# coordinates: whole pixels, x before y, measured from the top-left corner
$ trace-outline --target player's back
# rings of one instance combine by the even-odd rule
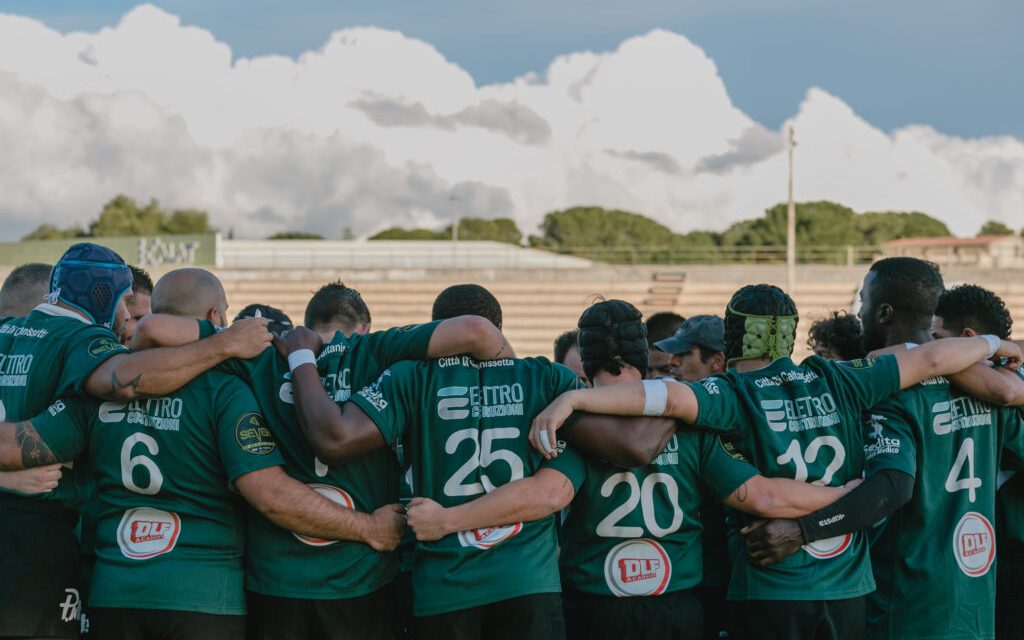
[[[790,478],[836,487],[861,476],[863,468],[862,410],[898,390],[898,368],[892,356],[839,363],[812,356],[798,365],[788,358],[781,358],[758,370],[747,372],[732,371],[722,376],[712,377],[692,385],[700,403],[699,424],[738,429],[738,448],[765,476]],[[874,588],[868,557],[867,542],[863,533],[849,534],[805,545],[800,551],[770,568],[757,568],[747,563],[739,530],[746,520],[736,512],[729,517],[730,542],[735,559],[729,599],[776,600],[828,600],[852,598],[867,594]]]
[[[377,382],[354,395],[353,400],[374,419],[389,444],[401,437],[411,470],[413,495],[432,499],[450,508],[472,500],[500,486],[535,473],[547,461],[530,446],[527,436],[532,419],[558,395],[577,386],[577,376],[569,370],[542,358],[512,359],[479,362],[463,355],[426,362],[402,362],[385,371]],[[559,592],[560,588],[553,515],[537,521],[463,532],[433,542],[417,543],[414,574],[416,616],[427,616],[476,606],[529,594]]]
[[[994,636],[995,552],[994,530],[996,482],[1003,443],[1020,432],[1015,410],[998,408],[955,390],[946,379],[938,376],[906,390],[871,410],[866,443],[868,473],[883,469],[895,469],[915,476],[913,498],[871,531],[871,554],[878,590],[868,598],[868,636],[875,638],[990,638]]]
[[[105,608],[168,609],[235,615],[244,613],[243,572],[244,532],[243,501],[230,487],[236,477],[283,462],[249,388],[237,378],[218,372],[207,372],[172,394],[126,402],[62,402],[50,407],[54,420],[36,426],[55,453],[85,449],[95,479],[98,498],[95,535],[96,562],[89,606]],[[74,425],[82,425],[73,436]]]
[[[115,354],[126,351],[108,328],[86,322],[70,312],[54,305],[42,305],[25,316],[0,320],[0,419],[11,421],[29,419],[43,410],[60,396],[80,394],[88,375],[105,360]],[[77,508],[85,498],[88,486],[86,479],[77,477],[78,472],[68,469],[56,490],[36,498],[59,503],[66,507]]]

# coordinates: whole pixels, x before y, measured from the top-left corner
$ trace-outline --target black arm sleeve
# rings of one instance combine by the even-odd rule
[[[797,519],[806,544],[809,543],[858,531],[873,525],[910,500],[913,494],[914,478],[908,474],[890,469],[884,469],[868,478],[860,485],[830,505],[810,514]]]

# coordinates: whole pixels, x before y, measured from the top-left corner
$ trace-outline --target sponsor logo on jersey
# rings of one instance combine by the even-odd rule
[[[23,337],[41,339],[46,337],[49,332],[45,329],[37,329],[19,326],[12,324],[4,324],[0,329],[0,334],[9,335],[14,338]]]
[[[461,366],[478,369],[502,367],[510,367],[515,365],[515,360],[507,358],[487,361],[477,361],[467,356],[452,356],[440,358],[436,361],[439,367],[443,368],[457,366]]]
[[[460,420],[468,417],[477,418],[487,418],[507,416],[523,416],[525,392],[521,383],[489,385],[479,387],[454,386],[438,389],[437,415],[444,420]]]
[[[58,400],[51,404],[48,408],[48,413],[52,416],[56,416],[60,413],[66,409],[66,404],[62,400]]]
[[[969,512],[964,514],[955,528],[952,542],[954,556],[961,571],[969,577],[977,577],[984,576],[992,566],[996,552],[994,530],[990,522],[982,514],[975,512]]]
[[[843,554],[850,546],[852,542],[852,534],[849,533],[844,535],[816,541],[802,546],[803,550],[813,557],[819,559],[829,559],[837,557]]]
[[[90,344],[87,350],[88,354],[94,358],[107,353],[126,350],[124,346],[120,344],[117,340],[111,337],[101,337],[93,340]]]
[[[837,410],[837,405],[833,397],[828,391],[819,396],[806,396],[790,399],[780,399],[762,400],[760,404],[770,429],[776,432],[797,432],[830,427],[841,423],[841,417]]]
[[[754,384],[759,388],[780,387],[792,382],[807,384],[819,378],[817,374],[809,370],[791,370],[784,371],[772,376],[764,376],[754,380]]]
[[[703,387],[708,394],[709,395],[716,395],[720,394],[720,389],[716,381],[712,378],[705,378],[699,381],[699,382]]]
[[[341,488],[329,485],[316,483],[306,485],[329,500],[345,508],[351,509],[355,510],[353,498],[345,491]],[[337,540],[323,539],[301,535],[293,532],[293,536],[301,542],[310,546],[319,547],[331,546],[339,541]]]
[[[501,543],[518,534],[523,528],[522,522],[516,524],[497,527],[489,527],[460,532],[457,534],[460,544],[464,547],[473,547],[486,550],[491,548]]]
[[[945,435],[957,431],[982,426],[989,426],[993,424],[992,406],[971,396],[960,396],[949,401],[937,402],[932,406],[933,420],[933,430],[936,435]]]
[[[0,354],[0,387],[23,387],[27,385],[27,377],[30,372],[34,357],[32,354]]]
[[[868,443],[865,444],[864,448],[866,459],[870,460],[877,456],[882,454],[893,455],[900,453],[901,443],[901,439],[889,437],[884,434],[884,429],[887,417],[883,415],[871,414],[868,423],[869,428]]]
[[[175,513],[150,508],[142,507],[129,509],[124,513],[117,530],[117,541],[123,555],[129,559],[142,560],[168,553],[174,549],[182,528],[179,516]]]
[[[344,354],[346,350],[346,345],[342,344],[327,344],[321,351],[317,357],[317,361],[336,354],[340,356]]]
[[[737,449],[735,444],[720,437],[718,437],[718,443],[726,453],[736,460],[746,462],[747,458]]]
[[[852,369],[866,369],[873,368],[875,362],[874,358],[863,358],[846,361],[836,361],[837,365]]]
[[[257,455],[266,455],[275,450],[277,445],[270,430],[267,426],[262,415],[257,413],[246,413],[237,421],[235,428],[235,435],[238,446],[246,453]]]
[[[650,464],[659,465],[676,466],[679,464],[678,459],[678,441],[677,436],[673,434],[665,449]]]
[[[388,407],[388,402],[380,389],[383,379],[391,375],[389,368],[383,372],[378,380],[360,390],[358,394],[368,401],[373,407],[379,411],[383,411]]]
[[[67,623],[78,620],[81,612],[81,606],[80,595],[77,589],[71,588],[65,588],[65,599],[58,605],[61,610],[61,621]]]
[[[653,540],[645,539],[637,539],[624,541],[612,548],[606,556],[604,570],[607,585],[613,594],[620,597],[653,596],[663,593],[669,584],[672,572],[671,561],[662,546]]]

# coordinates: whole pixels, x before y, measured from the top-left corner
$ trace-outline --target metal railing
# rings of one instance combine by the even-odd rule
[[[703,264],[784,264],[786,260],[786,245],[766,245],[762,246],[681,246],[593,247],[561,247],[550,250],[560,254],[570,255],[611,264],[650,265]],[[880,252],[880,248],[873,246],[801,246],[797,245],[796,262],[803,264],[818,264],[851,266],[870,263]]]

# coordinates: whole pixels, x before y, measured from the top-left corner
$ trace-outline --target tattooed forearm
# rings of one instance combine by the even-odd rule
[[[41,439],[37,431],[32,425],[30,421],[22,421],[15,424],[15,436],[16,442],[21,451],[22,464],[26,468],[30,468],[60,462],[54,456],[52,452]]]
[[[122,397],[124,389],[129,389],[132,396],[137,395],[138,389],[141,382],[142,375],[141,373],[133,379],[123,383],[118,377],[116,367],[111,371],[111,388],[110,390],[111,398],[117,398]]]

